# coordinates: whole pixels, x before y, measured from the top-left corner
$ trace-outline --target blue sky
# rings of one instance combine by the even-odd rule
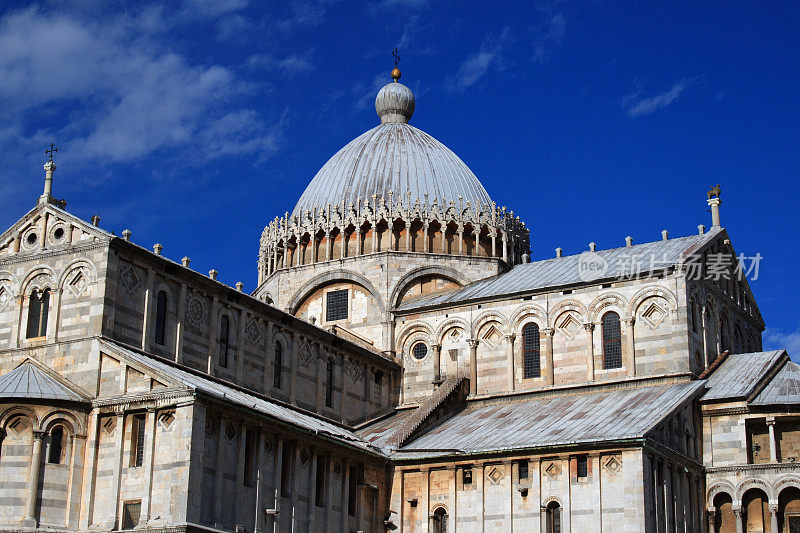
[[[99,213],[102,227],[118,233],[130,227],[135,242],[148,247],[159,241],[170,259],[189,255],[196,270],[219,269],[221,280],[255,288],[258,241],[263,225],[292,207],[319,167],[345,143],[375,124],[374,95],[389,78],[392,48],[400,48],[402,81],[415,92],[417,107],[412,123],[447,144],[472,168],[497,203],[513,209],[531,228],[533,259],[550,257],[557,246],[578,254],[593,240],[602,248],[621,246],[627,234],[639,242],[657,240],[665,227],[675,236],[695,233],[698,224],[711,225],[704,194],[711,185],[723,184],[722,219],[738,253],[763,255],[758,279],[751,284],[767,324],[766,346],[786,345],[800,356],[799,268],[800,136],[800,2],[644,2],[478,2],[421,0],[268,2],[242,0],[118,2],[86,1],[0,3],[0,226],[8,226],[28,210],[41,192],[45,147],[53,138],[59,146],[54,193],[68,200],[68,210],[86,219]]]

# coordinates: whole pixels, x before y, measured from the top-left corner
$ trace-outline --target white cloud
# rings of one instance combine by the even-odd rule
[[[374,104],[375,99],[379,90],[385,85],[391,81],[387,73],[379,73],[381,74],[376,74],[368,88],[365,90],[363,84],[358,84],[353,88],[353,92],[355,95],[359,95],[354,106],[357,109],[366,109],[370,104]]]
[[[533,56],[533,60],[537,62],[543,63],[549,59],[555,49],[560,46],[564,39],[566,26],[566,20],[562,13],[558,13],[547,18],[534,32],[534,36],[532,40],[534,44]]]
[[[189,146],[201,153],[220,156],[232,153],[261,152],[278,138],[255,112],[243,109],[237,98],[249,88],[224,66],[192,63],[183,55],[162,52],[168,47],[155,35],[141,33],[144,27],[158,27],[153,18],[158,11],[149,10],[137,16],[127,15],[81,18],[67,14],[46,12],[32,8],[6,13],[0,20],[0,118],[5,132],[37,131],[7,144],[0,134],[0,148],[11,146],[22,150],[34,140],[38,142],[55,136],[62,141],[71,160],[91,163],[135,160],[161,150]],[[208,13],[220,13],[243,6],[246,2],[230,0],[211,7],[212,2],[192,2],[196,7]],[[211,128],[221,137],[225,126],[231,128],[224,147],[203,133]],[[251,142],[240,135],[244,123],[250,131],[261,133],[260,141]],[[132,18],[143,22],[137,25],[126,25]],[[230,117],[247,118],[243,124]]]
[[[315,49],[311,48],[302,54],[294,54],[281,58],[276,58],[270,55],[262,54],[255,54],[248,58],[247,65],[252,68],[261,68],[271,70],[278,70],[287,73],[295,73],[314,70],[316,68],[311,58]]]
[[[478,82],[482,78],[493,68],[502,70],[506,64],[503,53],[512,40],[510,28],[506,27],[502,32],[484,41],[479,51],[461,63],[457,72],[448,82],[448,89],[455,91],[462,91]]]
[[[657,95],[645,98],[641,98],[641,92],[637,91],[626,96],[623,100],[623,106],[626,110],[627,115],[634,118],[648,115],[659,109],[667,107],[677,99],[686,89],[689,85],[691,80],[685,79],[676,83],[668,90]]]
[[[793,360],[800,361],[800,326],[794,332],[787,332],[771,328],[767,328],[763,337],[763,346],[765,350],[769,350],[786,349]]]
[[[325,0],[305,1],[296,0],[287,4],[290,6],[290,15],[277,24],[278,29],[288,30],[298,26],[318,26],[323,23],[327,12],[329,3]]]
[[[194,14],[205,17],[214,18],[235,11],[241,10],[247,6],[249,0],[184,0],[184,11],[188,14]]]

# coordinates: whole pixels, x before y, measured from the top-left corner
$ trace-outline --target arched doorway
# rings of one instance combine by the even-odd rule
[[[778,516],[780,533],[795,533],[800,532],[800,488],[794,487],[787,487],[780,492],[779,497]]]
[[[448,515],[446,511],[443,507],[439,507],[434,511],[433,518],[433,533],[447,533],[448,529]]]
[[[548,502],[546,509],[546,533],[561,533],[561,509],[559,503],[555,501]]]
[[[742,508],[743,514],[744,530],[748,532],[765,532],[770,531],[770,525],[771,521],[768,503],[768,496],[764,491],[758,488],[750,488],[742,495]]]
[[[730,494],[722,492],[714,496],[714,508],[715,512],[714,521],[714,533],[733,532],[736,530],[736,522],[732,506],[732,498]]]

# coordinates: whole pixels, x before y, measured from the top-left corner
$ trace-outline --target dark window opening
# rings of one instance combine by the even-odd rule
[[[349,468],[348,489],[348,514],[351,516],[355,516],[357,507],[357,499],[358,475],[358,468],[354,466]]]
[[[380,386],[382,383],[383,376],[383,372],[379,371],[376,371],[374,375],[374,380],[375,384]]]
[[[63,455],[63,450],[64,432],[63,427],[57,426],[52,429],[50,436],[50,444],[48,456],[48,463],[55,464],[61,464]]]
[[[138,524],[140,519],[141,509],[141,500],[124,502],[123,509],[122,524],[121,529],[126,530],[133,530]]]
[[[519,480],[523,480],[528,479],[529,473],[529,463],[526,459],[518,463],[518,476]]]
[[[614,312],[609,312],[604,315],[602,320],[603,352],[604,369],[608,369],[621,368],[622,364],[621,343],[621,332],[619,315]]]
[[[324,507],[325,495],[327,471],[327,464],[324,456],[318,456],[317,460],[316,483],[316,507]]]
[[[282,346],[280,343],[276,343],[275,347],[274,356],[274,373],[273,382],[274,388],[281,389],[282,383]]]
[[[245,450],[244,480],[244,485],[250,487],[254,486],[256,476],[255,465],[255,459],[257,447],[257,441],[258,435],[255,430],[250,429],[246,431]]]
[[[220,344],[219,365],[224,368],[227,368],[228,364],[228,359],[230,344],[230,322],[228,316],[222,316],[220,323],[220,338],[219,340]]]
[[[27,339],[34,338],[45,337],[46,335],[49,308],[50,292],[48,288],[40,292],[35,290],[31,292],[29,303],[29,309],[26,336]]]
[[[472,469],[470,468],[464,468],[462,472],[462,484],[465,485],[471,485],[473,481],[473,476]]]
[[[546,510],[546,529],[547,533],[561,533],[561,509],[559,503],[554,501],[548,504]]]
[[[523,357],[524,379],[537,378],[541,376],[540,357],[540,333],[538,325],[534,323],[527,323],[523,329]]]
[[[155,327],[155,343],[164,346],[165,342],[166,317],[167,311],[167,295],[165,291],[159,291],[157,298],[157,303]]]
[[[281,497],[290,497],[292,488],[291,485],[293,477],[292,469],[293,449],[291,443],[284,443],[283,445],[281,467]]]
[[[334,365],[333,361],[329,359],[326,366],[326,390],[325,403],[327,407],[332,408],[333,406],[333,393],[334,371]]]
[[[326,321],[333,321],[348,319],[348,290],[344,289],[327,292]]]
[[[138,414],[131,417],[132,422],[131,435],[131,454],[130,467],[140,467],[143,465],[145,432],[145,414]]]
[[[577,478],[586,478],[588,475],[588,461],[587,456],[577,456],[576,474]]]
[[[448,515],[444,508],[441,507],[435,510],[433,517],[434,527],[434,533],[447,533]]]

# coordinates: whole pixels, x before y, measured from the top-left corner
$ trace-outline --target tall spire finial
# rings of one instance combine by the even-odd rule
[[[391,76],[396,83],[401,76],[401,73],[398,67],[398,63],[400,62],[400,58],[399,53],[397,48],[395,48],[392,53],[394,64],[394,68],[391,72]]]
[[[54,198],[52,195],[52,187],[53,173],[56,168],[53,158],[54,153],[58,151],[58,148],[56,148],[54,142],[51,142],[50,148],[45,150],[45,154],[49,156],[48,160],[43,167],[46,172],[44,188],[43,194],[39,198],[39,204],[56,203]]]

